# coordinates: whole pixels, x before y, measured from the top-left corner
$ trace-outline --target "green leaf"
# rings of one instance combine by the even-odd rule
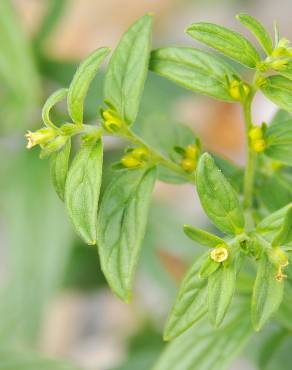
[[[45,125],[49,127],[56,127],[54,123],[51,121],[50,116],[50,112],[53,107],[58,103],[62,101],[67,95],[69,90],[65,88],[61,88],[55,92],[51,95],[49,97],[46,101],[42,109],[42,119]]]
[[[186,29],[186,33],[195,39],[219,51],[234,60],[250,68],[255,68],[260,59],[259,55],[254,47],[245,37],[238,33],[219,25],[203,22],[193,24]]]
[[[275,354],[285,339],[288,333],[285,329],[280,328],[276,328],[278,329],[274,330],[270,333],[268,333],[268,337],[266,338],[265,339],[263,345],[260,349],[259,360],[259,368],[260,370],[269,369],[269,365],[272,361]],[[274,370],[278,368],[278,367],[274,368],[273,366],[272,369]],[[282,366],[279,367],[282,369]]]
[[[67,104],[69,113],[72,119],[76,124],[81,125],[83,121],[84,102],[90,85],[96,74],[98,69],[103,61],[109,53],[111,49],[103,47],[96,50],[83,61],[79,66],[74,76],[69,88],[68,95]]]
[[[235,358],[249,338],[252,332],[247,311],[247,302],[240,300],[237,305],[235,312],[232,312],[232,317],[228,319],[228,324],[219,329],[212,329],[205,321],[187,331],[168,345],[154,366],[153,370],[224,370],[228,369],[233,359]]]
[[[224,62],[221,58],[201,50],[193,48],[181,47],[168,47],[155,50],[151,53],[150,69],[160,75],[186,88],[199,93],[211,96],[218,99],[226,101],[234,101],[234,99],[230,94],[228,80],[233,80],[236,74],[231,66]]]
[[[201,266],[199,273],[199,275],[201,279],[205,279],[209,277],[212,274],[221,266],[220,263],[216,262],[209,257],[211,256],[208,256]]]
[[[285,110],[280,109],[276,111],[276,112],[272,118],[270,122],[270,125],[273,125],[277,123],[286,121],[290,119],[291,118],[291,114]]]
[[[292,176],[289,174],[281,171],[277,171],[274,176],[263,176],[257,175],[256,192],[259,200],[269,212],[273,212],[289,204],[292,198]]]
[[[210,219],[219,229],[228,234],[240,234],[244,228],[244,217],[237,194],[222,173],[217,167],[213,159],[208,153],[204,153],[201,157],[197,169],[197,177],[196,181],[197,185],[197,189],[201,203],[206,213]]]
[[[83,240],[88,244],[96,244],[96,227],[98,203],[101,183],[103,154],[102,141],[98,140],[96,143],[83,144],[83,145],[75,157],[68,172],[65,188],[65,204],[76,231]]]
[[[253,325],[255,330],[259,331],[276,311],[277,311],[279,307],[283,297],[284,281],[277,281],[275,278],[277,274],[277,270],[276,266],[271,263],[265,253],[262,253],[258,266],[258,269],[253,291],[251,310],[252,320]]]
[[[50,168],[52,181],[56,192],[61,200],[64,201],[65,186],[68,170],[70,154],[71,146],[71,141],[72,140],[68,139],[65,145],[60,151],[53,153],[50,159]]]
[[[281,228],[274,238],[272,242],[272,245],[279,246],[284,246],[291,243],[292,241],[292,206],[289,206],[289,207],[285,215],[285,217]]]
[[[237,261],[232,261],[226,264],[222,263],[218,269],[214,273],[209,276],[208,281],[208,311],[210,320],[215,327],[219,327],[221,324],[225,316],[232,299],[235,289],[236,283],[237,267],[235,263]]]
[[[283,122],[278,123],[268,127],[265,134],[265,138],[267,145],[265,150],[265,154],[270,157],[274,159],[282,162],[291,166],[292,164],[292,120],[290,120]]]
[[[147,74],[151,45],[152,19],[152,15],[145,15],[133,24],[122,37],[110,60],[105,77],[104,88],[104,94],[105,100],[109,102],[115,109],[122,120],[123,120],[130,126],[135,120],[138,112],[140,100],[142,95]]]
[[[218,246],[220,244],[225,244],[225,241],[221,238],[215,235],[200,229],[188,225],[184,225],[184,231],[187,236],[191,239],[197,242],[201,245],[208,246],[206,247],[214,248]]]
[[[290,204],[282,208],[266,217],[257,225],[256,230],[258,233],[263,234],[264,238],[269,240],[273,238],[275,234],[279,229],[283,223],[285,216],[287,212],[290,208],[292,204],[291,202]]]
[[[131,297],[134,274],[137,266],[142,241],[143,241],[152,191],[156,178],[156,168],[141,168],[143,169],[124,170],[114,177],[106,189],[101,202],[97,226],[97,241],[102,270],[111,288],[119,297],[125,301],[129,301]]]
[[[245,13],[241,13],[236,16],[236,17],[240,22],[252,32],[257,39],[260,44],[263,48],[267,55],[271,54],[273,50],[273,42],[272,38],[268,32],[265,28],[258,20],[251,16]]]
[[[266,77],[260,87],[261,90],[266,97],[281,108],[288,111],[292,111],[292,97],[291,93],[292,85],[292,81],[282,76],[278,75],[274,75],[272,76]]]
[[[206,280],[201,279],[198,274],[198,273],[203,262],[207,255],[204,255],[195,261],[185,276],[182,282],[174,304],[166,324],[164,332],[164,340],[171,340],[178,336],[197,322],[206,314],[207,310],[206,304],[207,292]]]

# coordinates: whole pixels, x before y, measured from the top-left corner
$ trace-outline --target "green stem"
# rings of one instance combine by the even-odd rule
[[[253,192],[255,174],[256,164],[256,154],[250,146],[249,141],[248,135],[249,131],[252,126],[252,121],[251,106],[254,95],[252,92],[250,96],[243,104],[243,108],[245,125],[246,137],[247,157],[247,161],[245,169],[244,178],[244,194],[243,205],[246,211],[248,218],[248,223],[253,224],[251,213]]]
[[[151,153],[153,160],[168,169],[174,172],[180,176],[184,178],[189,182],[195,185],[195,176],[194,174],[190,174],[186,172],[176,163],[170,160],[157,151],[152,147],[146,143],[138,136],[132,131],[128,130],[124,132],[122,136],[130,141],[135,144],[145,148]]]

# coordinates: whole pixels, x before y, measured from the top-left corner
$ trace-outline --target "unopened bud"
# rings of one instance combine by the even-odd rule
[[[142,163],[136,158],[131,154],[126,154],[121,160],[122,165],[127,168],[136,168],[140,166],[141,166]]]
[[[199,154],[199,149],[197,145],[193,144],[189,145],[185,148],[185,156],[190,159],[197,159]]]
[[[149,157],[149,152],[146,148],[142,147],[138,148],[135,148],[131,153],[131,155],[135,158],[139,160],[147,160]]]
[[[259,139],[252,141],[251,145],[253,150],[258,153],[262,152],[264,151],[266,147],[266,143],[264,139]]]
[[[196,169],[197,165],[197,161],[195,159],[187,158],[183,158],[181,162],[181,167],[187,172],[192,172]]]
[[[262,139],[263,135],[263,132],[261,128],[259,127],[254,127],[252,128],[251,128],[248,134],[251,140]]]

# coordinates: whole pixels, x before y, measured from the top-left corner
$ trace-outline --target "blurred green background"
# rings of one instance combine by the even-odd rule
[[[148,370],[157,359],[164,345],[161,338],[162,326],[176,291],[176,287],[189,261],[201,251],[182,234],[181,225],[187,223],[210,228],[200,208],[195,192],[191,186],[157,183],[136,281],[134,302],[128,305],[119,302],[109,290],[100,271],[96,250],[82,244],[74,234],[61,203],[53,191],[50,180],[48,161],[38,159],[38,149],[26,150],[24,137],[25,131],[39,128],[41,124],[40,109],[46,97],[59,87],[68,86],[79,61],[98,46],[115,46],[122,32],[138,17],[149,11],[155,12],[154,46],[177,44],[191,45],[193,41],[184,35],[183,29],[192,22],[202,20],[215,22],[240,29],[233,16],[240,11],[246,11],[256,16],[272,29],[272,20],[278,18],[283,36],[292,38],[291,16],[291,0],[283,0],[277,3],[271,0],[97,0],[0,0],[0,270],[0,370],[21,369]],[[231,158],[241,165],[244,160],[244,144],[238,107],[196,96],[156,76],[149,74],[136,129],[149,141],[156,139],[159,131],[175,130],[174,122],[184,123],[200,136],[209,149]],[[102,73],[94,80],[86,104],[86,119],[88,123],[96,121],[102,98]],[[121,155],[122,143],[110,140],[106,144],[104,183],[111,175],[109,164]],[[259,96],[254,114],[259,119],[268,119],[276,108]],[[256,369],[257,355],[242,356],[229,369]],[[67,117],[64,106],[59,105],[54,113],[57,121]],[[291,362],[281,360],[281,368],[277,362],[267,369],[288,369]],[[47,358],[61,358],[65,360],[55,361]]]

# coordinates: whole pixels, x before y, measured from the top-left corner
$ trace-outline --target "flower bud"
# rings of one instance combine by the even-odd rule
[[[104,122],[103,124],[106,130],[110,132],[116,132],[121,128],[123,123],[121,119],[116,115],[116,113],[111,110],[107,110],[102,112],[102,116],[104,120]]]
[[[197,145],[193,144],[189,145],[185,148],[185,157],[191,159],[197,159],[200,151]]]
[[[240,84],[239,81],[235,80],[234,80],[230,83],[229,93],[230,92],[231,97],[235,99],[236,100],[240,100],[241,98],[240,90],[239,85]]]
[[[26,135],[25,136],[28,142],[27,143],[27,148],[29,149],[37,145],[44,144],[45,144],[54,138],[56,134],[55,130],[52,128],[43,128],[34,132],[28,131]]]
[[[132,156],[138,160],[147,160],[149,157],[149,152],[146,148],[142,147],[138,148],[135,148],[131,153]]]
[[[251,140],[253,140],[262,139],[263,135],[263,132],[261,128],[257,126],[255,127],[254,127],[250,129],[248,134]]]
[[[266,147],[266,143],[264,139],[257,139],[253,141],[252,140],[251,146],[254,151],[258,153],[262,152],[264,151]]]
[[[136,158],[131,154],[126,154],[121,160],[122,165],[127,168],[136,168],[140,166],[141,166],[142,163]]]
[[[197,165],[197,161],[195,159],[187,158],[183,158],[181,162],[181,167],[187,172],[192,172],[196,169]]]

